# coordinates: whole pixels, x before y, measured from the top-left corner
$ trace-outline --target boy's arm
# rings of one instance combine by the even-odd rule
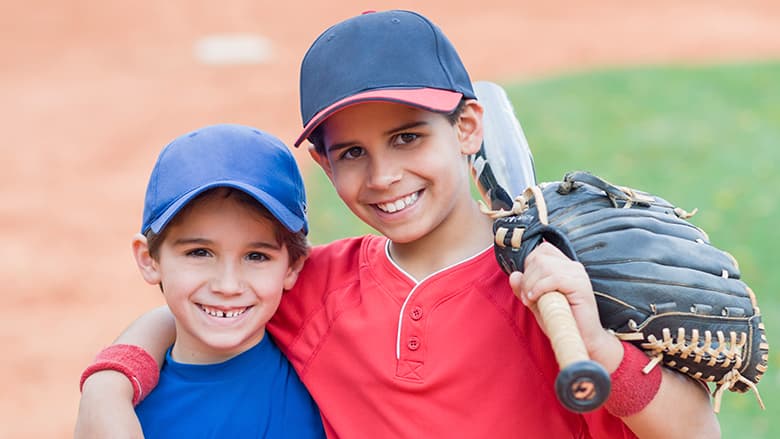
[[[648,376],[640,370],[647,364],[648,359],[644,353],[631,344],[620,341],[613,335],[604,330],[605,338],[599,342],[601,348],[591,352],[592,359],[604,365],[614,379],[612,393],[604,407],[614,415],[619,417],[639,438],[682,438],[686,439],[707,438],[720,439],[720,427],[712,407],[706,386],[682,374],[658,365]],[[656,386],[648,385],[653,373],[660,383]],[[619,369],[623,372],[621,378],[615,373]]]
[[[139,438],[143,437],[140,425],[135,414],[133,403],[134,387],[128,376],[113,370],[100,370],[90,375],[83,383],[82,392],[74,437],[78,439],[99,437],[126,438]],[[146,313],[131,324],[114,342],[114,346],[122,344],[138,346],[150,354],[154,359],[158,367],[162,364],[167,349],[175,340],[175,325],[172,315],[166,305]]]
[[[74,435],[74,439],[83,439],[105,437],[134,439],[143,437],[143,433],[132,403],[133,395],[133,387],[127,378],[122,374],[115,371],[108,370],[94,373],[85,381],[81,396]]]
[[[661,368],[662,374],[662,381],[657,394],[643,410],[633,415],[621,419],[640,438],[683,438],[688,439],[703,438],[711,438],[716,439],[721,437],[720,427],[711,405],[709,396],[704,386],[694,381],[683,374],[668,369],[664,367],[656,366]]]
[[[605,406],[614,416],[620,416],[624,423],[640,438],[720,438],[720,428],[705,387],[681,374],[658,366],[648,375],[642,374],[640,370],[647,362],[647,358],[641,351],[629,344],[625,344],[601,327],[594,294],[588,277],[582,265],[567,258],[559,249],[545,242],[530,253],[525,262],[525,275],[517,271],[510,276],[510,283],[515,293],[534,314],[541,325],[536,302],[541,295],[549,291],[558,291],[566,295],[591,358],[604,366],[613,377],[613,390]],[[618,374],[625,378],[618,379]]]

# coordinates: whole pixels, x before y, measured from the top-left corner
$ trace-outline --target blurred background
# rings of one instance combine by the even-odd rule
[[[7,299],[0,327],[2,389],[0,399],[0,438],[71,438],[78,405],[78,379],[82,368],[136,316],[163,302],[158,290],[142,282],[130,254],[130,238],[139,229],[145,184],[159,150],[174,137],[203,125],[225,122],[243,123],[271,131],[291,145],[300,127],[297,92],[299,62],[311,42],[329,25],[368,9],[409,8],[423,13],[440,25],[458,49],[474,80],[493,80],[507,86],[536,158],[540,180],[556,179],[572,168],[590,169],[615,182],[654,192],[686,208],[700,207],[700,224],[715,244],[729,250],[741,261],[746,281],[757,291],[769,330],[770,345],[780,339],[774,327],[780,305],[773,251],[780,242],[776,226],[780,125],[780,65],[780,3],[770,0],[624,2],[616,0],[594,0],[581,5],[563,0],[533,1],[485,0],[479,3],[456,0],[370,2],[345,0],[308,4],[245,0],[100,2],[95,0],[32,0],[24,3],[0,0],[0,82],[2,138],[0,145],[0,277]],[[759,388],[768,406],[762,413],[751,395],[725,394],[721,418],[725,437],[778,437],[780,433],[770,420],[780,414],[780,381],[773,365]],[[312,240],[317,243],[365,231],[343,208],[303,149],[295,152],[306,174],[312,213]]]

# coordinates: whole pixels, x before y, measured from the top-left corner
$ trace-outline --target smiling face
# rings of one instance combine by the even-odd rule
[[[172,353],[174,360],[187,363],[214,363],[224,361],[252,347],[262,339],[266,324],[277,310],[284,289],[290,289],[294,284],[303,259],[291,267],[286,247],[277,239],[276,224],[261,215],[256,208],[220,191],[215,191],[197,199],[179,213],[173,222],[167,226],[163,240],[156,255],[152,258],[145,236],[137,235],[133,243],[134,253],[142,274],[147,282],[162,285],[166,301],[176,319],[177,338]]]
[[[474,113],[482,110],[475,104],[467,105],[456,123],[452,125],[444,115],[395,103],[371,102],[348,107],[330,116],[321,128],[324,156],[311,149],[313,156],[329,176],[342,200],[360,219],[398,244],[413,243],[455,221],[464,204],[472,205],[467,157],[478,150],[481,140],[481,127]]]

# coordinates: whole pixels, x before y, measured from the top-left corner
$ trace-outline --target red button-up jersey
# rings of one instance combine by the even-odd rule
[[[630,430],[618,419],[602,409],[583,415],[571,413],[562,407],[554,394],[554,382],[558,369],[550,344],[531,314],[514,295],[490,248],[464,261],[417,281],[392,262],[385,237],[368,236],[343,240],[314,248],[293,290],[286,292],[280,307],[269,328],[319,405],[329,437],[337,438],[634,438]]]

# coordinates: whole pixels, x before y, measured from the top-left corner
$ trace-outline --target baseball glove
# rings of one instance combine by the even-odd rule
[[[495,254],[503,270],[508,273],[523,270],[525,257],[544,240],[555,245],[569,257],[583,264],[590,278],[596,297],[602,325],[621,339],[632,342],[650,357],[645,374],[659,363],[702,381],[715,383],[713,394],[716,413],[725,389],[738,392],[755,391],[759,404],[764,407],[755,385],[767,369],[768,345],[755,294],[741,279],[737,261],[729,254],[711,245],[705,232],[686,220],[692,215],[664,200],[644,192],[614,185],[588,172],[574,172],[565,175],[562,182],[544,183],[531,188],[515,199],[511,210],[485,211],[494,218]]]

